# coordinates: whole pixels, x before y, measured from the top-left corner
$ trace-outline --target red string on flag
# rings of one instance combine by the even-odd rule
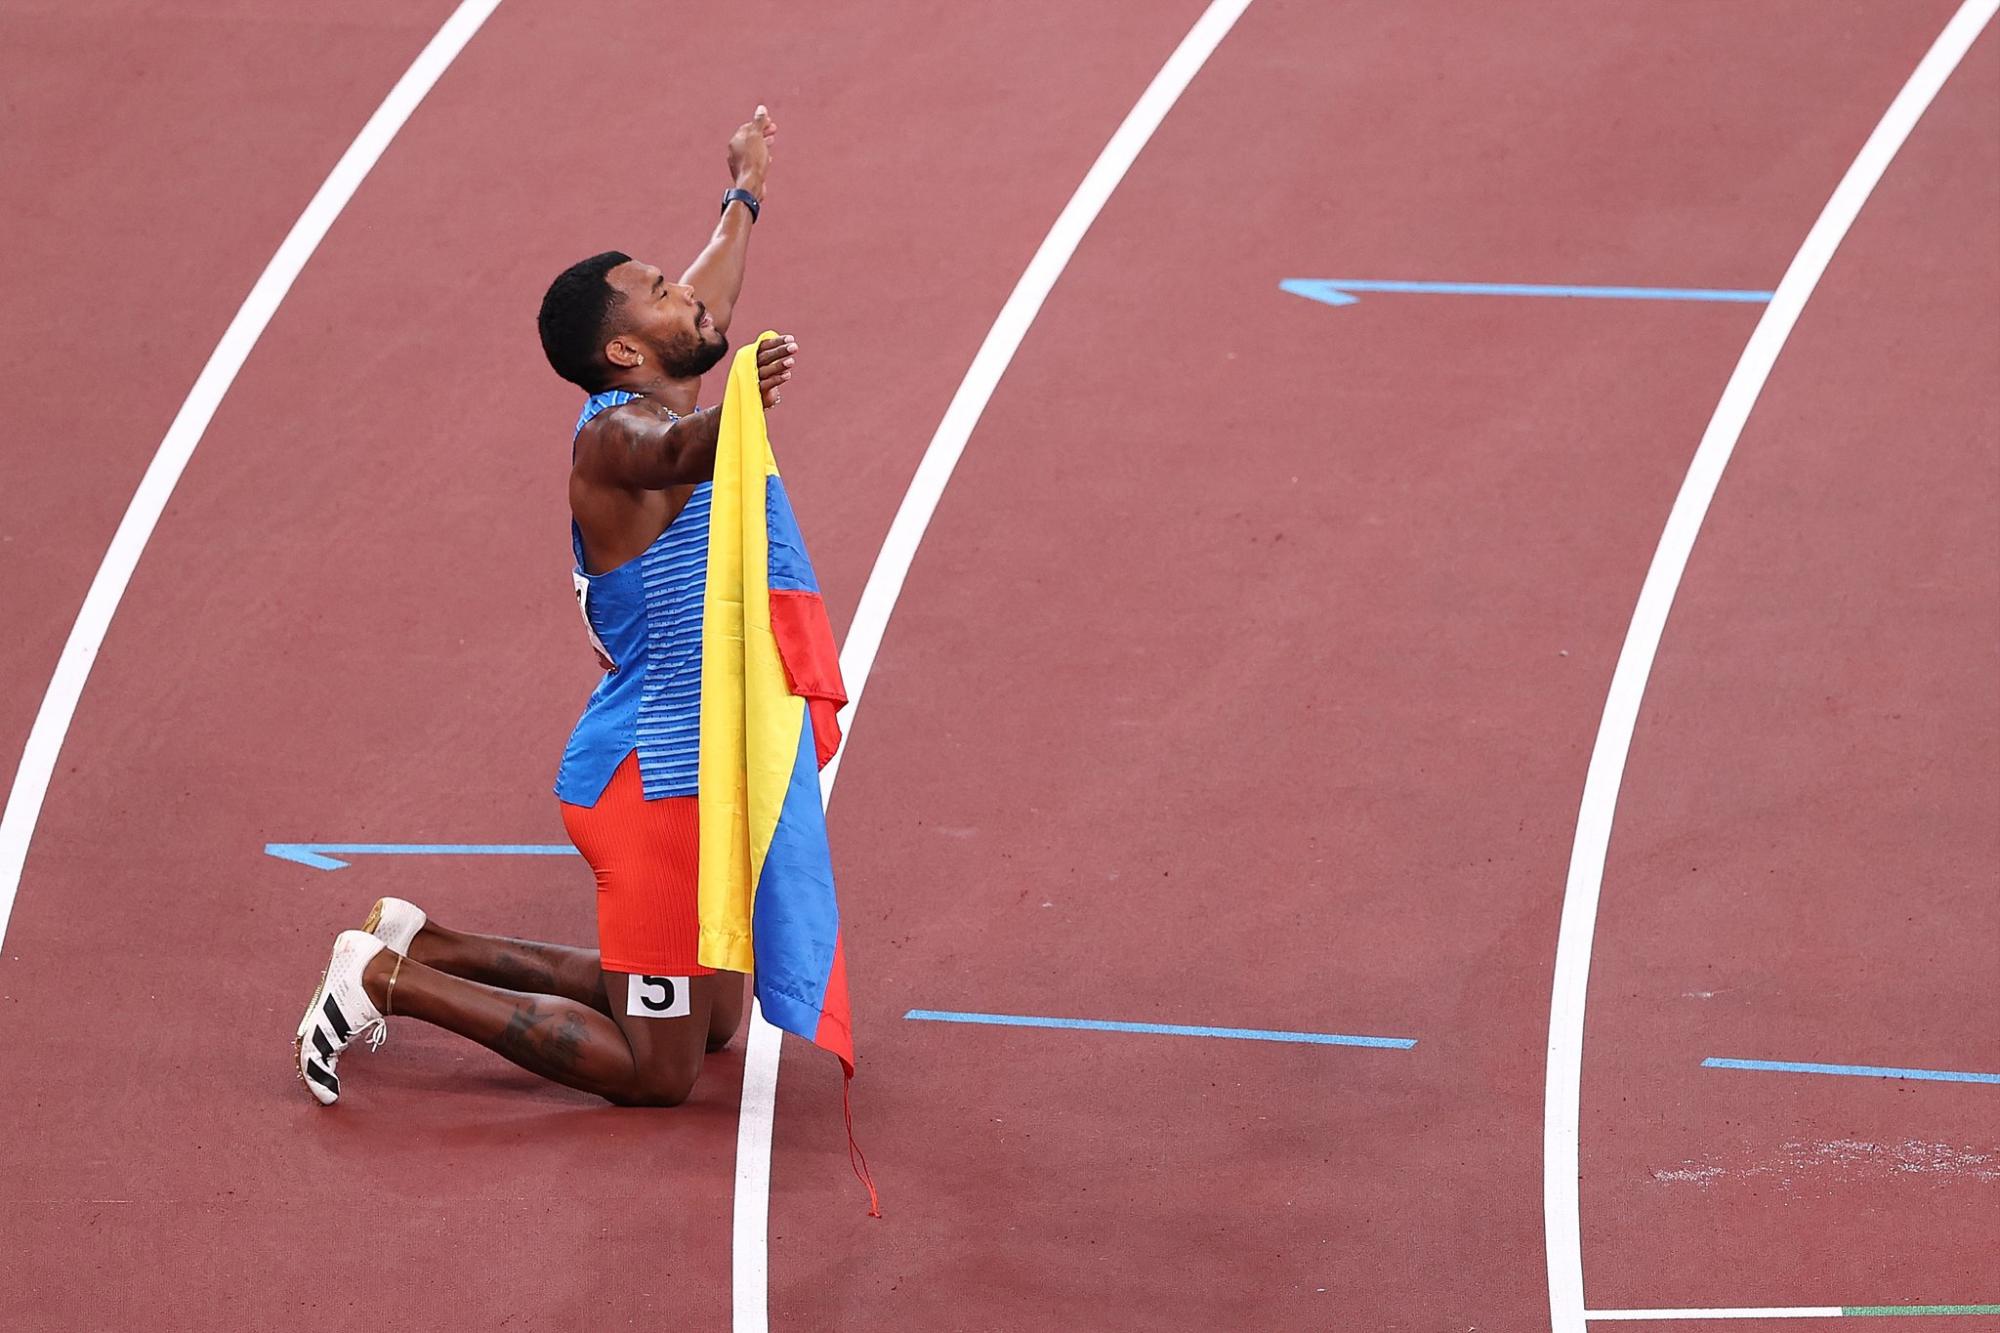
[[[869,1217],[882,1218],[877,1191],[868,1168],[865,1156],[861,1151],[854,1134],[851,1096],[852,1070],[843,1070],[843,1103],[850,1155],[850,1164],[857,1177],[867,1189],[870,1201]]]

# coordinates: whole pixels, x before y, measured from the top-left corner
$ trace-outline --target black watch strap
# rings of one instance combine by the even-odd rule
[[[728,208],[731,203],[740,201],[749,209],[754,226],[760,211],[760,202],[754,194],[744,188],[732,188],[725,193],[722,202],[722,212],[726,214]]]

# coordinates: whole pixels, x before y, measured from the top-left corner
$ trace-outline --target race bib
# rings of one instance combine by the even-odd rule
[[[617,666],[594,627],[588,609],[590,581],[581,571],[572,570],[573,588],[589,641],[603,668],[608,671],[615,671]]]
[[[683,977],[649,976],[632,974],[628,978],[628,1016],[655,1018],[685,1017],[690,1014],[689,978]]]

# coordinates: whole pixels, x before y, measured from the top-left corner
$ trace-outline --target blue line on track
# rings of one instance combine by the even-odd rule
[[[1711,1057],[1703,1061],[1703,1067],[1761,1071],[1991,1084],[2000,1084],[2000,1074],[1990,1073],[1815,1063],[1746,1060]]]
[[[1635,300],[1655,300],[1768,304],[1774,292],[1737,289],[1728,289],[1445,282],[1291,278],[1280,282],[1283,291],[1334,306],[1352,305],[1359,299],[1350,293],[1468,295]]]
[[[448,855],[530,856],[576,855],[575,847],[568,844],[400,844],[270,843],[264,848],[267,855],[321,870],[338,870],[349,863],[337,856],[375,855],[431,856]]]
[[[1166,1035],[1407,1050],[1416,1046],[1416,1039],[1289,1031],[1155,1024],[1084,1019],[913,1009],[905,1014],[907,1020]]]

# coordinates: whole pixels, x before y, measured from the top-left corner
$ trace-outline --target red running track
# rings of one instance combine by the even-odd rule
[[[8,610],[0,651],[0,745],[11,773],[73,619],[133,490],[205,358],[294,218],[389,86],[452,8],[441,0],[342,4],[339,17],[269,4],[254,15],[229,17],[224,7],[73,0],[69,3],[0,5],[0,78],[10,128],[0,139],[0,234],[0,286],[8,295],[0,330],[0,416],[10,436],[0,497],[0,606]]]
[[[971,441],[886,638],[834,808],[864,1065],[856,1103],[890,1216],[867,1223],[845,1172],[833,1069],[794,1046],[781,1076],[771,1227],[773,1328],[1527,1328],[1541,1327],[1540,1060],[1562,870],[1596,715],[1653,540],[1755,310],[1379,297],[1339,312],[1277,292],[1288,275],[1768,287],[1951,6],[1778,4],[1677,15],[1579,5],[1411,12],[1262,0],[1217,51],[1086,239]],[[654,1117],[596,1107],[435,1033],[403,1025],[327,1114],[290,1086],[289,1029],[331,932],[392,891],[473,927],[587,939],[587,875],[563,862],[372,862],[329,876],[263,858],[266,840],[559,841],[548,776],[591,673],[562,594],[561,442],[572,399],[539,365],[528,316],[549,273],[605,244],[680,254],[708,225],[718,137],[759,99],[786,128],[743,319],[796,332],[810,360],[779,440],[838,626],[844,625],[907,478],[973,350],[1049,221],[1199,5],[969,9],[944,22],[793,12],[744,52],[740,14],[505,3],[409,123],[310,264],[212,425],[117,618],[69,739],[6,942],[0,1049],[10,1108],[0,1272],[32,1329],[265,1327],[306,1314],[445,1328],[724,1323],[738,1055],[719,1058],[690,1108]],[[1592,1304],[1759,1303],[1909,1298],[1977,1299],[1974,1251],[1943,1231],[1992,1195],[1956,1178],[1818,1182],[1775,1201],[1748,1169],[1848,1133],[1981,1149],[1976,1089],[1792,1086],[1698,1068],[1704,1054],[1840,1059],[1826,1041],[1921,1041],[1901,1063],[1991,1068],[1992,986],[1969,942],[1991,932],[1992,616],[1993,354],[1991,35],[1920,127],[1826,279],[1741,446],[1669,629],[1614,841],[1587,1051],[1584,1213]],[[192,271],[154,318],[160,332],[90,486],[83,454],[9,465],[0,587],[21,613],[0,721],[22,733],[103,540],[207,345],[322,171],[441,14],[331,38],[280,91],[312,107],[321,156],[232,181],[266,241],[186,218],[148,238]],[[144,81],[118,91],[120,116],[191,162],[268,124],[268,98],[203,73],[256,59],[272,23],[237,17],[156,56],[203,117],[175,136]],[[904,1024],[911,1006],[1415,1036],[1411,1053]],[[86,255],[92,233],[23,215],[44,255]],[[5,335],[62,385],[75,358],[16,325]],[[607,32],[659,63],[651,83],[607,73]],[[41,588],[26,552],[61,552],[68,584]],[[1688,1160],[1726,1172],[1693,1189],[1654,1177]],[[1917,894],[1924,924],[1885,931],[1883,912]],[[85,159],[52,129],[36,161]],[[43,410],[9,389],[10,424]]]
[[[1942,91],[1858,219],[1801,320],[1742,438],[1681,588],[1635,742],[1606,880],[1585,1072],[1585,1252],[1593,1306],[1720,1305],[1994,1301],[2000,1240],[2000,1099],[1991,1085],[1690,1070],[1708,1056],[2000,1072],[2000,892],[2000,244],[2000,34],[1988,32]]]

